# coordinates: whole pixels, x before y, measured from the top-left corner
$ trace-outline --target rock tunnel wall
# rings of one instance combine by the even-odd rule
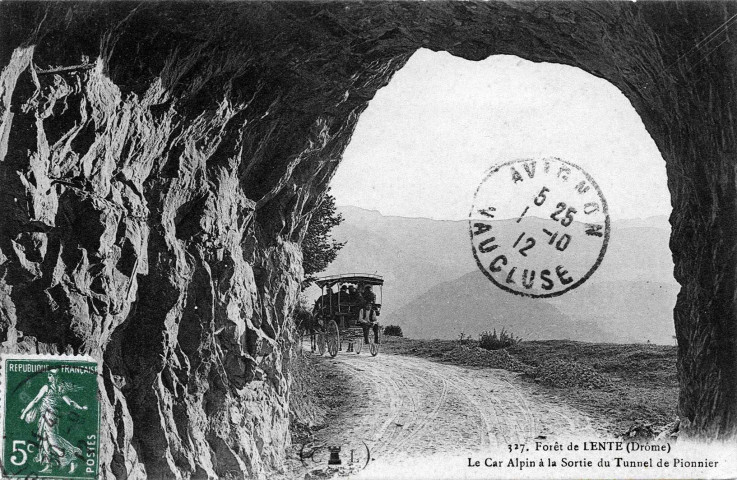
[[[417,48],[426,47],[477,61],[497,53],[573,65],[613,82],[631,100],[666,159],[674,210],[672,247],[678,280],[683,287],[674,313],[679,344],[680,412],[685,433],[715,437],[734,434],[737,408],[735,286],[734,48],[730,42],[691,48],[736,12],[731,4],[653,4],[351,3],[25,4],[4,2],[2,8],[0,99],[0,336],[3,352],[88,352],[105,364],[99,382],[103,400],[101,464],[106,478],[167,477],[262,477],[282,463],[287,437],[291,334],[289,315],[302,275],[299,244],[312,210],[325,191],[363,108]]]

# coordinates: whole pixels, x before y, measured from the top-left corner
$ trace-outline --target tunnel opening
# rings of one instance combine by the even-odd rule
[[[507,327],[527,339],[567,339],[599,342],[675,344],[673,312],[679,288],[673,276],[673,262],[669,247],[671,207],[664,160],[632,105],[614,85],[574,67],[550,63],[533,63],[516,56],[500,55],[475,62],[421,48],[375,97],[362,115],[330,187],[346,221],[337,231],[338,239],[347,243],[327,273],[362,270],[387,275],[386,313],[401,324],[406,335],[422,338],[455,338],[460,334],[476,336],[487,329]],[[579,288],[554,299],[517,298],[499,290],[480,274],[473,257],[466,227],[475,190],[490,166],[516,159],[558,157],[581,167],[595,179],[605,196],[612,223],[611,237],[599,269]],[[472,301],[471,291],[511,308],[491,314],[485,301]],[[442,320],[453,311],[463,311],[467,318]],[[525,322],[524,317],[546,317],[545,321]],[[518,322],[507,317],[520,308]]]
[[[363,272],[385,276],[381,320],[383,327],[399,327],[405,338],[419,341],[437,339],[482,346],[488,333],[505,331],[524,341],[512,356],[530,362],[538,354],[560,369],[577,372],[550,384],[585,386],[606,397],[609,380],[628,376],[622,387],[633,398],[648,390],[654,378],[659,382],[659,397],[649,419],[664,431],[677,416],[678,389],[673,312],[680,287],[673,275],[670,216],[672,212],[664,159],[631,103],[617,87],[576,67],[546,62],[536,63],[511,55],[498,55],[474,62],[445,53],[419,49],[376,95],[362,114],[330,186],[344,221],[335,231],[335,239],[346,244],[324,274]],[[485,278],[474,260],[469,234],[469,215],[478,186],[491,166],[517,159],[537,159],[539,170],[547,157],[557,157],[581,167],[593,177],[606,198],[611,224],[610,240],[599,268],[579,287],[555,298],[527,298],[504,291]],[[611,434],[638,428],[648,414],[629,404],[631,411],[614,420],[598,417],[613,424]],[[613,407],[592,393],[585,402],[570,401],[595,416]],[[513,219],[494,219],[494,229],[507,228]],[[540,226],[535,224],[537,239],[538,249],[545,244]],[[574,377],[584,370],[592,373],[587,382]],[[322,293],[314,287],[308,293],[312,301]],[[553,212],[536,212],[540,219]],[[630,376],[628,368],[642,373]],[[520,168],[525,180],[531,175]]]

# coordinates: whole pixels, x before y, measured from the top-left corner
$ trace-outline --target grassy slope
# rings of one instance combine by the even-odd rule
[[[644,344],[599,344],[559,340],[551,341],[526,341],[502,351],[491,352],[478,348],[476,340],[462,344],[456,340],[416,340],[385,336],[383,350],[388,353],[418,356],[431,360],[478,367],[501,368],[522,373],[524,378],[538,384],[550,394],[567,402],[590,416],[614,435],[623,435],[633,427],[651,424],[655,433],[675,420],[678,395],[678,385],[676,377],[676,347]]]

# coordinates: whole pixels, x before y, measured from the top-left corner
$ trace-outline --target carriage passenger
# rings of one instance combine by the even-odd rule
[[[370,312],[370,321],[373,322],[375,321],[375,311],[376,297],[372,290],[372,285],[366,285],[363,292],[362,297],[363,308]]]
[[[355,285],[352,284],[348,286],[348,301],[353,304],[358,303],[357,298],[357,293]]]
[[[338,302],[339,294],[340,290],[337,289],[337,286],[336,288],[336,292],[337,293],[333,294],[333,305],[336,306]]]
[[[347,285],[343,284],[340,288],[339,294],[339,300],[340,304],[345,304],[348,300],[348,289]]]

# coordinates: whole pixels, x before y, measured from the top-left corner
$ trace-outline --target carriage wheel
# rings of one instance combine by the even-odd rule
[[[315,335],[316,349],[317,347],[316,353],[321,356],[325,353],[326,349],[326,344],[325,333],[321,332],[317,332]]]
[[[329,322],[326,332],[326,336],[328,353],[333,357],[337,355],[340,345],[340,333],[337,324],[334,320]]]
[[[363,344],[363,339],[360,337],[358,337],[354,339],[354,349],[356,354],[360,354]]]
[[[380,348],[380,344],[375,343],[374,338],[374,333],[371,329],[369,332],[369,350],[372,356],[376,356],[379,352]],[[379,326],[378,332],[380,343],[382,339],[382,330]]]

